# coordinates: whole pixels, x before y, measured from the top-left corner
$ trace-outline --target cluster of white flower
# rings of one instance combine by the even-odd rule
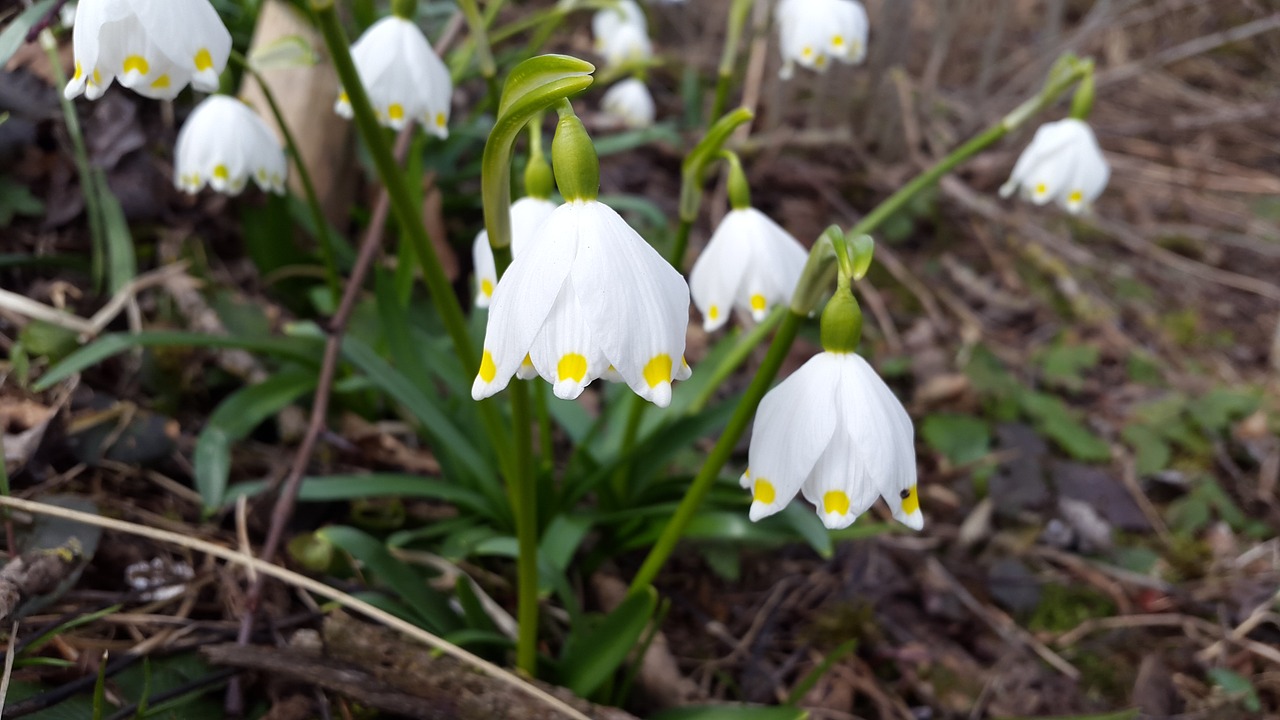
[[[391,15],[371,25],[351,48],[352,58],[371,103],[383,125],[399,130],[415,119],[428,132],[442,139],[447,138],[452,96],[452,80],[448,70],[416,23],[409,19]],[[347,93],[342,91],[335,105],[335,112],[349,119],[353,116]]]
[[[630,64],[642,64],[651,60],[653,52],[644,11],[634,0],[620,0],[615,7],[600,9],[593,17],[592,28],[596,51],[604,57],[607,65],[613,67]],[[601,99],[601,112],[627,128],[638,129],[653,125],[656,113],[655,102],[647,86],[639,77],[631,77],[614,84]]]

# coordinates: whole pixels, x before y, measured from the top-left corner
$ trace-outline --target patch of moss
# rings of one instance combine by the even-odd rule
[[[1113,615],[1116,609],[1111,600],[1101,593],[1088,587],[1048,584],[1043,587],[1041,600],[1028,622],[1028,628],[1032,631],[1066,632],[1088,619]]]

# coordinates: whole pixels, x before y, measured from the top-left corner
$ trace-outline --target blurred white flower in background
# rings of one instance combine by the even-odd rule
[[[283,194],[288,165],[284,151],[272,130],[249,106],[236,98],[224,95],[212,95],[204,100],[191,112],[178,135],[175,152],[174,182],[178,189],[195,194],[207,184],[216,191],[232,195],[240,194],[250,178],[263,190]]]
[[[608,66],[616,66],[628,63],[644,63],[652,57],[653,51],[643,10],[634,0],[620,0],[616,7],[599,10],[593,17],[592,28],[596,51],[604,57]]]
[[[733,209],[726,215],[693,266],[689,280],[693,301],[704,317],[704,327],[709,333],[725,325],[734,307],[750,312],[756,321],[762,320],[770,308],[778,304],[788,304],[807,260],[807,252],[799,242],[765,214],[754,208]]]
[[[362,82],[381,124],[398,130],[415,120],[428,132],[442,139],[447,138],[453,87],[449,71],[418,26],[409,20],[393,15],[384,18],[370,26],[351,48],[351,54]],[[354,115],[346,92],[341,91],[334,110],[348,120]]]
[[[620,81],[609,88],[601,99],[601,109],[608,116],[617,120],[630,129],[642,129],[653,125],[656,113],[655,102],[644,82],[634,77]]]
[[[671,382],[688,378],[691,372],[683,360],[688,319],[689,290],[684,278],[613,210],[592,198],[563,203],[552,213],[502,277],[492,297],[480,368],[471,390],[474,400],[486,398],[504,389],[518,370],[523,378],[534,370],[551,384],[557,397],[573,400],[596,378],[621,379],[637,394],[663,408],[671,402]]]
[[[510,207],[511,225],[511,247],[513,259],[518,256],[534,237],[541,226],[556,208],[558,204],[548,199],[533,197],[524,197],[515,201]],[[495,261],[487,230],[480,230],[473,244],[473,258],[477,287],[475,306],[482,308],[488,307],[498,280]]]
[[[793,76],[795,64],[824,73],[833,59],[852,64],[862,62],[865,57],[869,24],[865,8],[855,0],[781,0],[776,10],[783,64],[780,75],[785,80]]]
[[[1109,181],[1110,169],[1089,125],[1082,120],[1068,118],[1059,121],[1047,123],[1038,128],[1031,142],[1018,159],[1009,179],[1000,189],[1001,196],[1007,197],[1020,189],[1022,197],[1041,206],[1054,199],[1061,207],[1074,214],[1084,213],[1101,194]]]
[[[144,96],[157,99],[173,99],[188,83],[198,90],[213,92],[219,88],[219,75],[225,67],[231,50],[231,36],[209,0],[82,0],[77,7],[73,35],[74,74],[63,91],[68,99],[84,94],[90,101],[101,97],[114,80]]]
[[[915,530],[924,527],[918,499],[912,422],[898,399],[865,360],[855,353],[821,352],[767,394],[760,403],[754,423],[749,450],[749,466],[740,479],[741,486],[752,491],[751,520],[756,521],[782,510],[798,492],[814,505],[825,526],[834,530],[847,527],[882,496],[896,519]]]

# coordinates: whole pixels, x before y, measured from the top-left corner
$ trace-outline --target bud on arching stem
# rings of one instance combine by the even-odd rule
[[[408,20],[414,20],[417,13],[418,0],[392,0],[391,7],[392,13],[396,16]]]
[[[557,106],[559,118],[552,144],[552,166],[558,188],[567,202],[597,199],[600,182],[600,174],[598,157],[593,144],[583,125],[566,99]]]
[[[719,154],[729,165],[727,184],[727,189],[731,207],[735,210],[743,210],[751,207],[751,200],[750,189],[738,155],[732,151],[724,150]]]

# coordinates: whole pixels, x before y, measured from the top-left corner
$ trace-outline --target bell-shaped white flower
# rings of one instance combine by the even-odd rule
[[[1020,189],[1022,197],[1040,206],[1054,199],[1061,207],[1074,214],[1083,213],[1101,194],[1109,181],[1110,169],[1089,125],[1082,120],[1069,118],[1042,125],[1017,161],[1009,179],[1000,189],[1001,196],[1007,197]]]
[[[778,304],[788,304],[807,260],[807,253],[799,242],[765,214],[754,208],[733,209],[725,216],[692,268],[689,282],[694,303],[704,317],[704,328],[709,332],[720,328],[729,318],[731,309],[735,307],[750,312],[756,321],[762,320],[770,308]]]
[[[200,103],[191,113],[178,134],[175,152],[175,186],[189,193],[196,193],[207,184],[218,192],[234,195],[242,191],[250,178],[263,190],[284,194],[288,164],[283,149],[272,130],[257,113],[239,99],[225,95],[212,95]]]
[[[629,129],[640,129],[652,126],[655,120],[656,110],[654,100],[643,81],[633,77],[618,82],[608,89],[601,100],[601,109],[608,116],[617,120]]]
[[[90,100],[97,99],[108,89],[114,80],[144,96],[159,99],[173,99],[189,82],[194,88],[208,92],[216,91],[231,50],[231,36],[209,0],[83,0],[78,4],[73,33],[74,75],[63,90],[67,99],[83,94]]]
[[[502,390],[525,362],[552,385],[558,398],[574,399],[596,378],[616,375],[642,397],[664,408],[671,400],[671,382],[689,377],[689,368],[683,361],[688,314],[689,290],[683,278],[612,209],[593,199],[578,199],[563,204],[550,215],[527,246],[521,249],[497,286],[491,302],[481,364],[472,388],[473,399],[484,399]]]
[[[629,26],[638,29],[640,33],[647,36],[647,22],[643,10],[635,0],[619,0],[615,6],[604,8],[596,12],[592,20],[592,32],[597,52],[603,53],[609,41],[621,28]]]
[[[524,197],[515,201],[510,207],[511,225],[511,247],[513,259],[518,256],[534,237],[541,226],[556,208],[556,203],[544,198]],[[488,308],[498,281],[495,261],[487,231],[481,230],[473,243],[473,258],[477,287],[475,306],[481,308]]]
[[[865,8],[856,0],[782,0],[776,8],[776,17],[779,29],[783,65],[780,74],[783,79],[791,78],[796,64],[824,73],[833,59],[852,64],[862,62],[865,57],[869,24]]]
[[[634,25],[621,25],[612,35],[608,36],[600,50],[607,66],[614,67],[630,64],[641,64],[651,60],[653,53],[652,45],[646,31],[642,27]]]
[[[351,54],[362,82],[381,124],[399,130],[416,119],[428,133],[447,139],[453,86],[449,71],[418,26],[408,19],[393,15],[384,18],[371,25],[351,48]],[[348,120],[354,115],[346,92],[341,91],[334,110]]]
[[[923,521],[918,499],[912,421],[896,397],[864,359],[855,353],[822,352],[811,359],[764,397],[757,412],[749,449],[749,466],[739,482],[754,495],[749,517],[754,521],[781,511],[799,492],[814,505],[826,527],[833,529],[848,527],[880,497],[884,497],[896,519],[914,529],[922,529]]]

